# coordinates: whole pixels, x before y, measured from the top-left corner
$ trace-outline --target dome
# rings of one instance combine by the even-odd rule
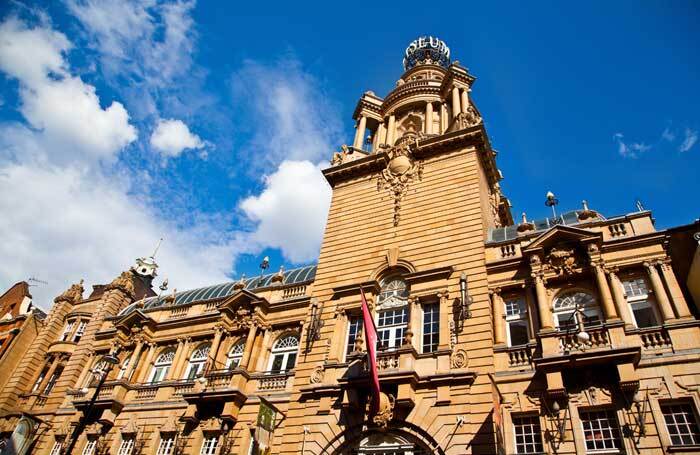
[[[428,36],[421,36],[409,44],[405,51],[403,62],[404,70],[409,70],[420,64],[435,64],[447,68],[450,64],[450,51],[445,42],[436,37]]]

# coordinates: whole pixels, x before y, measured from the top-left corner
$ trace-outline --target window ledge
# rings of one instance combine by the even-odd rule
[[[666,448],[669,453],[676,453],[695,452],[700,453],[700,444],[695,444],[693,445],[671,445]]]

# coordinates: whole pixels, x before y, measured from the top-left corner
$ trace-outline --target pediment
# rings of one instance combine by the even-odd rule
[[[130,329],[135,326],[142,326],[155,324],[155,320],[149,316],[143,313],[141,309],[137,308],[136,310],[132,311],[127,314],[123,316],[115,322],[115,326],[127,329]]]
[[[587,230],[569,226],[557,225],[544,232],[534,239],[527,245],[523,249],[523,253],[525,254],[540,250],[545,250],[560,244],[578,244],[597,243],[602,242],[602,233],[598,232],[592,232]]]
[[[221,303],[218,305],[218,309],[222,312],[228,313],[232,315],[252,315],[256,308],[260,308],[265,314],[269,306],[267,299],[261,297],[256,294],[245,289],[241,289],[227,298]]]

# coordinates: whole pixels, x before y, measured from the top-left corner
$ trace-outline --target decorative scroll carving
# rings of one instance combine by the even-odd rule
[[[451,363],[453,368],[458,369],[465,368],[468,363],[468,356],[466,350],[459,349],[452,354],[451,359]]]
[[[331,166],[335,166],[350,162],[366,156],[366,154],[349,147],[344,144],[341,147],[341,151],[337,152],[334,152],[333,156],[330,162]]]
[[[560,274],[569,274],[573,273],[577,263],[574,249],[561,249],[554,247],[550,251],[546,258],[547,263],[551,269]]]
[[[310,376],[310,383],[315,384],[320,383],[323,381],[324,375],[324,368],[321,366],[317,366],[312,372]]]
[[[55,298],[54,302],[57,303],[64,301],[74,304],[82,300],[84,291],[84,287],[83,286],[84,280],[81,279],[79,283],[71,285],[67,290],[62,293],[62,294]]]
[[[378,412],[374,415],[373,419],[373,423],[382,428],[386,428],[391,420],[393,419],[395,404],[395,399],[393,395],[382,392],[381,391],[379,401],[379,408]]]
[[[129,296],[133,296],[134,292],[134,287],[133,280],[134,276],[131,271],[124,271],[107,286],[107,290],[117,289],[121,290]]]
[[[468,128],[475,126],[482,123],[482,118],[476,110],[471,104],[467,109],[467,112],[458,113],[453,122],[449,127],[447,132],[451,132]]]
[[[389,191],[394,200],[394,215],[393,222],[394,226],[398,226],[400,219],[400,211],[402,199],[407,192],[411,184],[416,180],[422,180],[423,164],[414,160],[413,152],[417,146],[418,134],[412,131],[408,131],[398,140],[395,146],[388,149],[389,162],[387,168],[382,171],[380,179],[377,184],[377,191],[384,189]]]

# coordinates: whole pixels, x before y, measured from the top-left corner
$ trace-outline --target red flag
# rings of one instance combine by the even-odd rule
[[[371,408],[371,414],[375,415],[379,408],[380,387],[379,382],[376,353],[378,336],[376,328],[362,288],[361,289],[362,308],[363,318],[363,325],[365,334],[368,357],[369,370],[370,374],[370,382],[372,394]]]

